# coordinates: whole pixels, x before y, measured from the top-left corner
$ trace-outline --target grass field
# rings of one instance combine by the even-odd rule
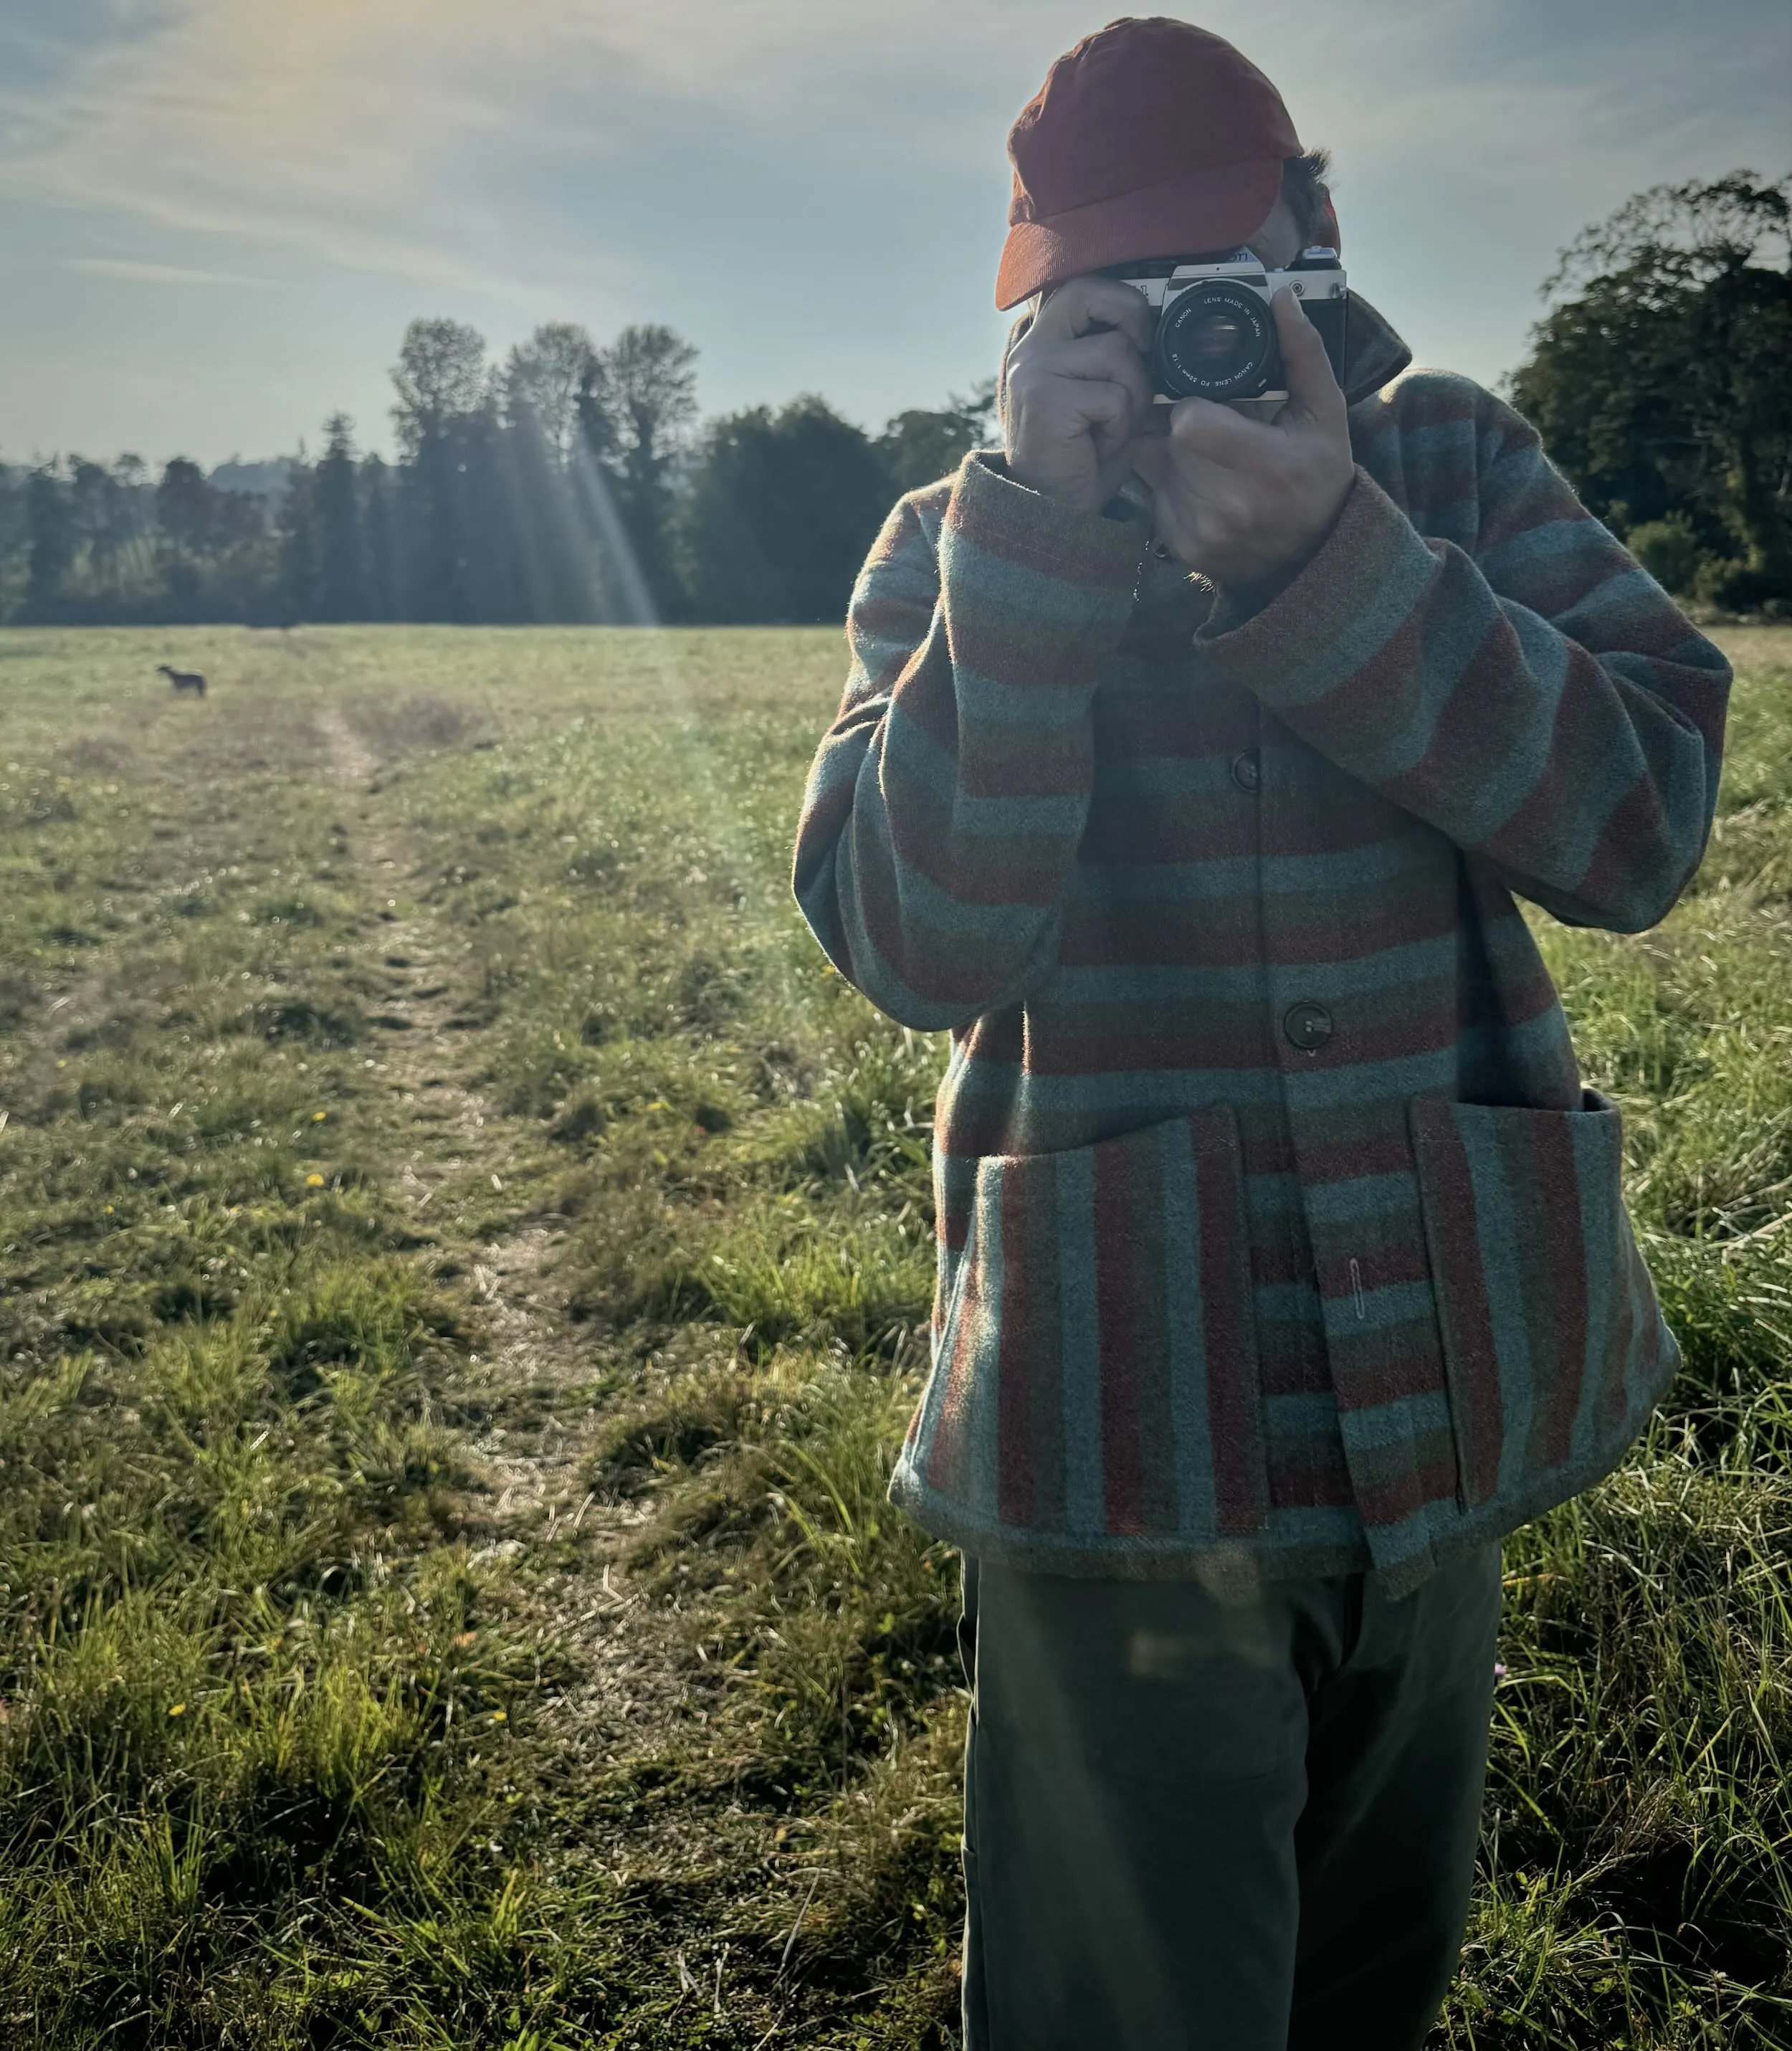
[[[931,1264],[927,1126],[942,1045],[887,1024],[825,969],[787,900],[788,846],[805,767],[840,682],[831,633],[343,631],[0,635],[0,2043],[50,2047],[939,2047],[956,2042],[956,1564],[883,1503],[884,1478],[921,1370]],[[1668,1412],[1620,1475],[1512,1540],[1484,1880],[1438,2048],[1677,2051],[1792,2042],[1792,629],[1731,633],[1741,670],[1720,828],[1697,889],[1659,932],[1635,940],[1545,928],[1589,1075],[1626,1107],[1634,1204],[1689,1362]],[[205,702],[172,701],[150,666],[163,658],[210,674]]]

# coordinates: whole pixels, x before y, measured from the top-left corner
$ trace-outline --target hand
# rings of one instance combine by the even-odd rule
[[[1154,408],[1152,385],[1144,354],[1150,339],[1149,308],[1142,293],[1115,280],[1087,276],[1070,280],[1048,295],[1029,330],[1009,354],[1005,368],[1005,433],[1009,475],[1025,486],[1087,511],[1099,510],[1133,469],[1138,438],[1149,429]]]
[[[1248,419],[1222,404],[1194,397],[1180,401],[1172,411],[1168,438],[1141,445],[1134,457],[1139,473],[1154,487],[1158,536],[1185,565],[1221,584],[1279,586],[1290,580],[1330,534],[1355,476],[1345,400],[1322,341],[1294,294],[1283,287],[1272,302],[1288,389],[1288,400],[1271,423]]]

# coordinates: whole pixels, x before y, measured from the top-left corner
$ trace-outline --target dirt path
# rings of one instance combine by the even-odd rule
[[[464,949],[406,889],[425,867],[426,856],[382,804],[381,761],[334,706],[319,717],[349,834],[349,859],[381,908],[384,937],[378,950],[380,1051],[369,1063],[387,1092],[382,1115],[400,1143],[401,1186],[418,1229],[441,1244],[436,1275],[463,1295],[485,1338],[445,1393],[451,1401],[491,1420],[470,1441],[487,1537],[474,1557],[503,1560],[576,1534],[583,1541],[569,1565],[540,1580],[544,1625],[579,1658],[584,1671],[576,1687],[545,1707],[584,1756],[613,1756],[646,1745],[676,1689],[654,1623],[629,1585],[622,1546],[643,1512],[632,1506],[600,1501],[586,1479],[603,1412],[590,1392],[595,1371],[591,1340],[568,1315],[556,1264],[567,1233],[552,1215],[520,1217],[490,1238],[466,1236],[455,1224],[455,1200],[476,1197],[486,1212],[514,1179],[518,1148],[532,1136],[520,1122],[498,1113],[478,1082],[482,1033],[470,1007]]]
[[[334,773],[349,815],[351,857],[373,897],[385,893],[375,1026],[382,1033],[382,1052],[368,1063],[386,1087],[388,1119],[404,1135],[401,1186],[418,1224],[451,1236],[444,1192],[486,1182],[495,1195],[507,1186],[513,1136],[471,1075],[478,1041],[457,948],[426,914],[407,909],[404,889],[418,869],[417,858],[379,803],[381,763],[338,711],[330,707],[321,717]],[[463,1285],[496,1343],[478,1361],[494,1385],[508,1389],[543,1383],[561,1387],[589,1377],[588,1350],[567,1320],[552,1283],[554,1253],[565,1236],[549,1222],[529,1222],[486,1242],[467,1244]],[[529,1451],[498,1443],[480,1448],[502,1478],[496,1514],[521,1520],[537,1514],[555,1518],[565,1510],[568,1434],[549,1425]]]

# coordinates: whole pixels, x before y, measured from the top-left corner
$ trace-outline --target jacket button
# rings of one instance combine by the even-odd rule
[[[1260,784],[1260,760],[1258,749],[1251,748],[1242,752],[1234,757],[1230,766],[1231,778],[1240,789],[1251,794],[1258,793]]]
[[[1316,1052],[1327,1043],[1334,1031],[1331,1016],[1325,1008],[1315,1003],[1302,1002],[1292,1006],[1285,1014],[1282,1025],[1286,1038],[1295,1047],[1305,1052]]]

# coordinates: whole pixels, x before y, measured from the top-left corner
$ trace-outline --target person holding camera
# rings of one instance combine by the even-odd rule
[[[893,1474],[892,1498],[965,1554],[962,1643],[974,1694],[966,1764],[966,2051],[1417,2051],[1447,1990],[1467,1913],[1487,1753],[1504,1534],[1610,1471],[1644,1426],[1679,1360],[1623,1208],[1618,1110],[1582,1082],[1562,1008],[1517,900],[1571,924],[1638,932],[1664,917],[1700,862],[1716,799],[1728,667],[1575,498],[1513,411],[1465,377],[1423,370],[1344,274],[1322,155],[1304,151],[1276,89],[1229,44],[1187,23],[1118,21],[1060,57],[1009,135],[1014,188],[998,303],[1021,308],[1001,381],[1004,443],[897,505],[853,594],[845,697],[812,768],[794,853],[798,901],[834,965],[894,1019],[952,1036],[935,1124],[938,1266],[931,1369]]]

